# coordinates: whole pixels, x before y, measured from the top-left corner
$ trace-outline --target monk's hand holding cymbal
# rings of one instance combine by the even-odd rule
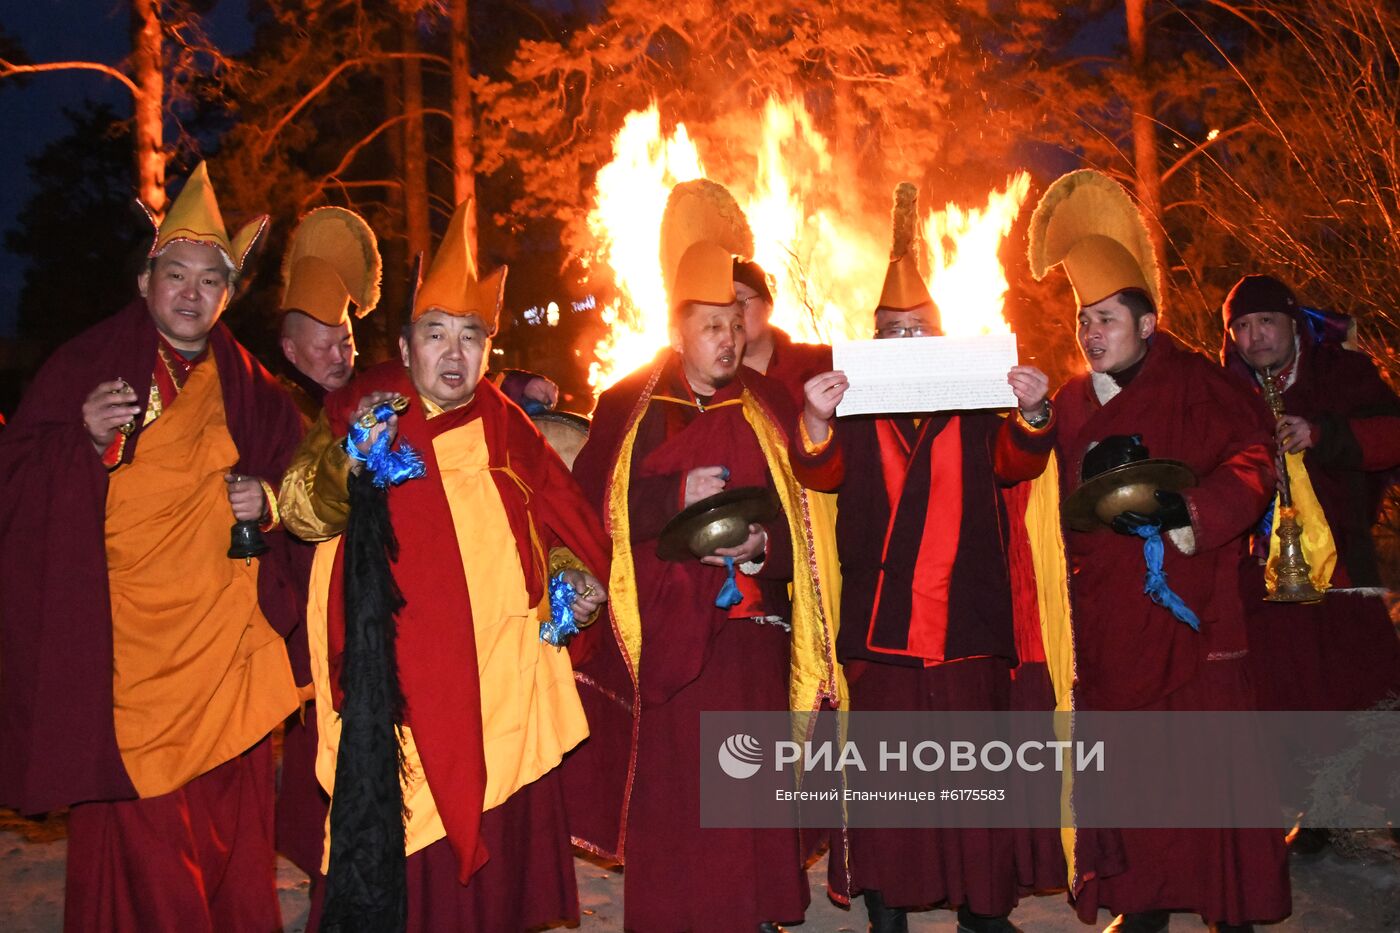
[[[835,411],[850,385],[843,371],[831,371],[814,376],[804,384],[804,399],[803,422],[809,439],[818,444],[825,441],[830,431],[830,424],[835,415]]]
[[[686,474],[683,498],[683,504],[686,508],[699,501],[723,491],[729,475],[728,469],[723,466],[705,466],[692,469]]]
[[[766,554],[768,537],[765,529],[760,524],[750,524],[748,538],[742,543],[733,547],[716,549],[712,555],[700,559],[702,563],[724,567],[726,558],[731,558],[737,563],[761,562]]]
[[[141,410],[134,390],[122,378],[99,383],[82,404],[82,424],[98,453],[105,451],[123,425],[131,423]]]
[[[268,515],[268,506],[264,488],[257,478],[230,472],[223,477],[227,485],[227,495],[235,517],[239,521],[263,521]]]

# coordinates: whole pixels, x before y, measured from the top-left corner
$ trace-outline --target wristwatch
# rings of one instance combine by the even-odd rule
[[[1022,411],[1021,416],[1032,429],[1039,429],[1045,427],[1051,419],[1051,404],[1048,398],[1043,403],[1041,413],[1032,416],[1028,416]]]

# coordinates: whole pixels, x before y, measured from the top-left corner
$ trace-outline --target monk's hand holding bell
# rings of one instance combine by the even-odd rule
[[[230,472],[223,477],[227,485],[227,495],[235,517],[239,521],[264,521],[268,513],[267,499],[261,482],[256,478]]]
[[[723,466],[705,466],[694,468],[686,474],[683,497],[683,504],[686,508],[699,501],[723,491],[729,475],[728,469]]]
[[[135,391],[121,378],[100,383],[95,387],[83,403],[82,410],[83,425],[97,451],[101,454],[111,444],[116,434],[124,425],[132,423],[141,410]]]

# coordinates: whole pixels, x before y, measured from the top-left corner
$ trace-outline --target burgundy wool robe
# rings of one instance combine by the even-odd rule
[[[661,528],[683,507],[684,474],[697,466],[726,465],[731,471],[728,487],[773,485],[760,447],[737,402],[746,386],[786,429],[797,417],[781,387],[749,368],[697,410],[676,358],[666,364],[639,424],[629,480],[629,515],[644,649],[636,695],[614,657],[601,654],[578,667],[592,735],[565,769],[571,784],[586,783],[595,813],[581,815],[574,835],[585,840],[618,838],[618,846],[588,845],[624,861],[625,928],[636,933],[659,933],[748,930],[765,921],[800,922],[810,898],[795,829],[701,829],[699,822],[699,732],[701,711],[788,709],[789,634],[778,625],[737,618],[713,604],[725,577],[724,569],[695,562],[664,562],[655,553]],[[652,364],[601,394],[589,439],[575,462],[574,472],[589,499],[605,508],[611,471],[630,420],[647,385]],[[785,616],[793,550],[785,520],[770,521],[767,558],[753,582],[766,614]],[[604,779],[590,776],[610,764],[627,768]],[[620,805],[621,825],[612,838],[608,817]],[[622,710],[625,703],[638,704],[635,722]],[[635,754],[628,754],[628,742],[635,737]]]
[[[771,328],[774,347],[765,375],[783,387],[797,410],[801,411],[805,401],[804,387],[807,380],[815,376],[832,370],[832,352],[830,346],[795,342],[786,332],[776,328]]]
[[[1339,710],[1368,708],[1391,693],[1400,693],[1400,643],[1381,594],[1373,589],[1381,585],[1372,533],[1386,487],[1400,465],[1400,400],[1380,377],[1368,356],[1330,343],[1319,344],[1301,338],[1292,379],[1283,392],[1284,412],[1310,420],[1320,436],[1303,457],[1307,474],[1337,546],[1338,558],[1327,597],[1319,604],[1266,603],[1263,567],[1258,559],[1246,563],[1244,587],[1250,649],[1249,662],[1261,710]],[[1260,384],[1226,335],[1225,365],[1256,387]]]
[[[1062,502],[1077,487],[1088,445],[1111,435],[1140,434],[1152,457],[1183,460],[1198,476],[1198,485],[1184,492],[1192,525],[1166,535],[1164,567],[1170,586],[1200,617],[1201,631],[1193,631],[1145,596],[1142,540],[1104,530],[1085,533],[1066,530],[1076,678],[1074,704],[1078,710],[1240,710],[1254,707],[1245,660],[1247,650],[1238,572],[1247,552],[1245,537],[1269,499],[1274,485],[1272,432],[1264,413],[1242,384],[1206,358],[1188,350],[1167,332],[1158,331],[1136,376],[1120,390],[1106,374],[1086,374],[1071,379],[1054,395],[1055,425],[1038,437],[1013,424],[998,451],[998,472],[1011,480],[1038,476],[1052,450],[1059,460]],[[1094,923],[1101,906],[1119,914],[1163,909],[1198,913],[1208,921],[1235,923],[1279,920],[1290,912],[1289,882],[1282,829],[1081,829],[1077,834],[1072,897],[1081,920]],[[1178,783],[1201,782],[1202,775],[1164,749],[1164,768],[1179,771]]]
[[[814,454],[797,441],[790,448],[796,474],[808,489],[837,493],[837,543],[843,582],[838,654],[846,670],[853,711],[1053,709],[1042,655],[1036,650],[1039,672],[1014,685],[1010,673],[1019,663],[1010,564],[1013,537],[1010,514],[992,463],[1004,420],[993,413],[972,412],[922,418],[849,418],[836,421],[830,441]],[[829,879],[833,895],[845,901],[865,890],[879,891],[886,905],[908,908],[948,902],[984,915],[1004,915],[1013,909],[1021,892],[1064,886],[1065,870],[1056,830],[964,829],[848,829],[848,854],[834,840]]]
[[[96,384],[121,377],[136,390],[143,411],[122,450],[123,464],[140,455],[143,419],[160,339],[143,300],[138,300],[61,347],[42,367],[0,445],[0,720],[0,802],[30,814],[77,804],[70,827],[68,904],[72,928],[97,928],[126,915],[137,925],[158,923],[157,891],[168,905],[180,903],[186,927],[198,930],[201,913],[211,924],[276,911],[272,841],[272,776],[270,756],[259,746],[168,793],[139,800],[118,750],[113,715],[113,629],[104,542],[108,475],[82,424],[81,405]],[[261,478],[275,488],[302,432],[296,411],[268,374],[219,323],[210,334],[209,348],[218,370],[228,428],[239,454],[235,471]],[[273,551],[259,560],[258,603],[265,618],[283,636],[296,624],[296,595],[282,560],[290,543],[280,528],[264,535]],[[204,826],[221,841],[201,848],[192,826]],[[85,912],[96,904],[111,906],[99,915]]]

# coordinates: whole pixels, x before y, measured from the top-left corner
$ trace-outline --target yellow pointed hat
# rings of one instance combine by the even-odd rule
[[[279,310],[301,312],[328,326],[337,326],[347,321],[349,302],[356,303],[356,316],[362,318],[375,308],[379,300],[382,265],[374,232],[359,214],[334,206],[315,209],[304,216],[293,233],[282,266],[283,292]]]
[[[689,302],[727,306],[735,301],[733,282],[733,262],[735,258],[749,259],[754,251],[753,235],[743,211],[728,190],[713,181],[699,179],[678,184],[672,189],[663,213],[660,232],[660,259],[662,276],[671,312]]]
[[[1145,221],[1126,189],[1107,176],[1094,170],[1079,170],[1060,177],[1047,188],[1030,220],[1028,256],[1032,275],[1040,281],[1055,264],[1063,264],[1081,308],[1129,288],[1142,290],[1150,296],[1155,307],[1160,308],[1159,270]]]
[[[502,266],[485,279],[478,279],[476,262],[467,235],[467,225],[474,202],[470,198],[458,205],[427,275],[418,287],[413,304],[412,321],[431,310],[437,310],[456,316],[477,315],[485,324],[492,335],[497,331],[502,306],[507,266]]]
[[[165,250],[172,242],[183,241],[213,245],[221,251],[234,271],[242,272],[248,255],[269,222],[267,215],[260,215],[242,227],[230,241],[209,177],[206,162],[201,162],[191,174],[161,222],[157,223],[149,206],[137,200],[156,229],[156,235],[148,256],[153,258]]]
[[[918,268],[914,249],[918,216],[918,188],[910,182],[902,182],[895,188],[892,215],[892,244],[890,261],[876,309],[904,311],[924,305],[935,305],[934,301]]]

